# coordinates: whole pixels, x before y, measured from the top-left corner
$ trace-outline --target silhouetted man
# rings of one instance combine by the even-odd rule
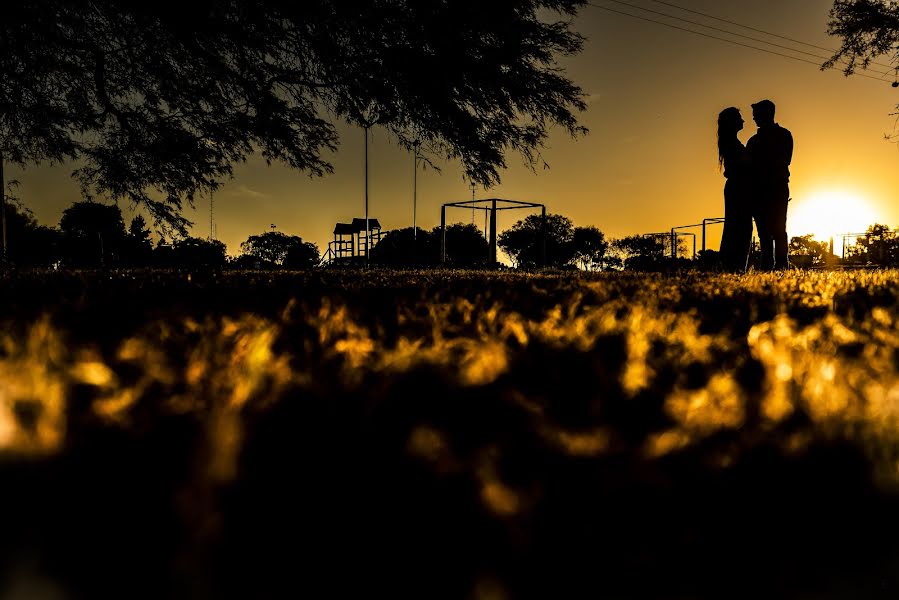
[[[752,210],[758,232],[761,252],[761,266],[763,270],[788,269],[788,243],[786,229],[786,220],[789,197],[789,171],[793,150],[793,139],[791,133],[774,121],[775,105],[771,100],[764,100],[752,105],[753,117],[759,131],[746,143],[751,163],[753,205]]]

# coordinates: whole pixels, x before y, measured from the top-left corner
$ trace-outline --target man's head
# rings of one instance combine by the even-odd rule
[[[753,114],[753,119],[759,127],[772,124],[774,123],[775,110],[775,106],[772,101],[765,99],[751,105]]]

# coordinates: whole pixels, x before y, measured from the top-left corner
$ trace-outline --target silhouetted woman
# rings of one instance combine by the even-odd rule
[[[724,269],[733,272],[743,272],[746,268],[751,243],[752,221],[749,169],[749,158],[745,147],[736,134],[743,129],[744,122],[738,108],[730,107],[723,110],[718,116],[718,144],[719,166],[723,168],[726,183],[724,188],[725,210],[725,220],[720,249],[721,262]]]

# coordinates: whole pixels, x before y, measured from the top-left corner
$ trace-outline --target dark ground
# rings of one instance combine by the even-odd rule
[[[889,272],[749,276],[543,275],[464,273],[181,273],[161,272],[5,273],[0,281],[0,598],[291,598],[368,597],[463,598],[894,598],[899,596],[899,427],[899,275]]]

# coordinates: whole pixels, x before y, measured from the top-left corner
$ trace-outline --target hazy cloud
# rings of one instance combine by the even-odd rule
[[[271,197],[270,195],[251,188],[246,185],[241,185],[236,188],[225,192],[228,196],[258,199],[266,199]]]

